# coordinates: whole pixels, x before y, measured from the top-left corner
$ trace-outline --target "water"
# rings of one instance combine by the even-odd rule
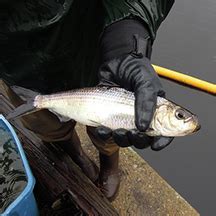
[[[27,181],[26,176],[23,165],[13,138],[11,135],[9,130],[7,129],[2,121],[0,121],[0,213],[4,212],[7,207],[14,201],[23,190],[25,188]]]
[[[203,215],[214,216],[216,211],[215,199],[216,187],[216,139],[215,135],[216,115],[216,98],[214,96],[181,86],[170,81],[162,80],[163,84],[169,98],[198,115],[202,126],[201,130],[197,133],[193,135],[181,138],[176,138],[168,148],[158,152],[154,152],[150,150],[138,151],[148,163],[155,168],[162,177],[172,186],[195,208]],[[153,49],[152,63],[182,72],[186,74],[192,75],[211,82],[216,83],[216,11],[216,0],[178,0],[167,18],[160,28]]]

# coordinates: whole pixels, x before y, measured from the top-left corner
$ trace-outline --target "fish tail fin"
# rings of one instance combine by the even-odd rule
[[[26,103],[19,106],[10,112],[8,114],[6,117],[7,120],[9,120],[20,117],[26,115],[27,115],[34,112],[38,111],[38,109],[34,106],[34,102],[35,101],[31,100]]]

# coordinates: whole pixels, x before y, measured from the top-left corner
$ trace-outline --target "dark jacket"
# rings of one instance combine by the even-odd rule
[[[141,20],[148,25],[153,41],[155,39],[156,33],[162,21],[165,19],[169,12],[175,0],[103,0],[103,4],[105,11],[105,25],[109,25],[112,23],[122,19],[126,17],[132,16],[137,18]]]
[[[35,0],[21,1],[10,0],[10,6],[5,5],[0,7],[0,77],[4,79],[11,84],[15,84],[45,93],[65,90],[87,86],[92,86],[97,84],[97,71],[99,63],[98,48],[98,42],[101,34],[106,26],[111,24],[126,17],[136,17],[147,24],[153,40],[159,26],[169,12],[174,0],[165,1],[163,0],[68,0]]]

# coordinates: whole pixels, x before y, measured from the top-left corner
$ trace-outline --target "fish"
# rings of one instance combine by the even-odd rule
[[[72,119],[84,125],[96,127],[101,126],[107,127],[113,130],[121,128],[129,130],[133,129],[137,129],[135,123],[135,108],[134,110],[135,98],[134,93],[118,87],[88,87],[86,88],[78,89],[62,92],[46,95],[37,95],[26,103],[14,109],[6,118],[9,120],[21,116],[26,115],[41,109],[47,109],[57,115],[61,121]],[[200,126],[197,116],[186,109],[165,98],[158,96],[155,110],[148,129],[144,133],[150,136],[158,136],[173,137],[189,135],[199,130]]]

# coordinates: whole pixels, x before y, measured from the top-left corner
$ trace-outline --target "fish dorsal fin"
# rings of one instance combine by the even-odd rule
[[[157,99],[157,105],[159,106],[164,104],[168,102],[168,100],[162,97],[158,96]]]

